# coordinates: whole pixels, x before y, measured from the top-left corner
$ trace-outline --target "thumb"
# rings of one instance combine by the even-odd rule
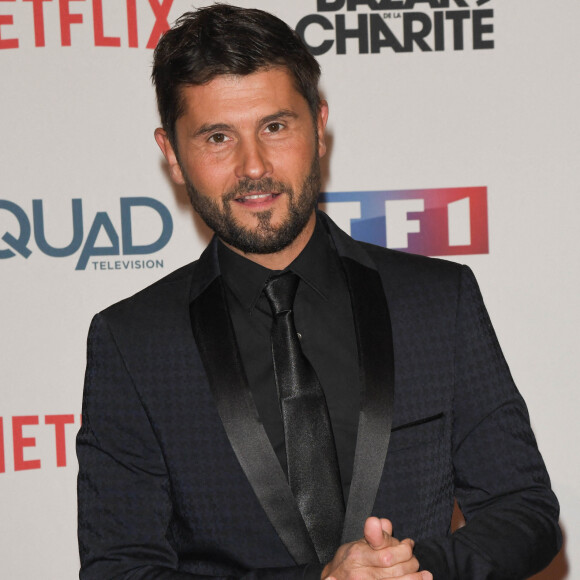
[[[385,535],[380,520],[375,517],[368,517],[364,526],[364,537],[370,547],[376,550],[380,549],[385,546]]]

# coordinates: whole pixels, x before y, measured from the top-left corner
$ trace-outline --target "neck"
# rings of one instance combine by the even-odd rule
[[[266,268],[273,270],[283,270],[298,257],[310,239],[314,231],[316,222],[316,216],[314,212],[306,225],[300,233],[291,244],[278,252],[267,254],[263,254],[245,253],[231,245],[222,241],[226,246],[236,253]]]

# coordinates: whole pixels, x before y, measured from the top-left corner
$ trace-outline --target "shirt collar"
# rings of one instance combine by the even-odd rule
[[[338,258],[328,234],[318,218],[314,232],[304,249],[299,255],[285,270],[294,272],[322,298],[327,301],[333,286],[336,269],[333,266]],[[251,314],[261,294],[266,281],[271,276],[279,271],[271,270],[260,265],[229,249],[223,242],[219,241],[218,248],[218,258],[221,272],[225,282],[244,308]]]

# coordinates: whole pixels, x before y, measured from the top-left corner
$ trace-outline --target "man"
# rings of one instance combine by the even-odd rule
[[[318,94],[319,67],[299,39],[282,21],[261,11],[216,5],[184,15],[156,48],[153,74],[163,128],[154,132],[175,183],[185,184],[195,210],[217,234],[199,260],[96,316],[90,329],[82,427],[78,437],[80,578],[182,579],[193,578],[398,578],[403,580],[525,578],[547,565],[559,549],[558,506],[531,430],[525,406],[512,382],[472,274],[466,267],[355,242],[315,209],[320,186],[319,157],[325,154],[324,130],[329,108]],[[452,535],[449,531],[455,497],[468,523]]]

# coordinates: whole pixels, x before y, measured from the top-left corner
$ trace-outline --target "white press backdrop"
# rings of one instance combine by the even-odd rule
[[[74,436],[79,427],[86,335],[91,315],[197,257],[209,236],[190,211],[183,192],[171,187],[152,133],[158,122],[149,76],[155,30],[201,1],[167,0],[0,0],[0,578],[75,578],[77,574]],[[445,50],[425,51],[417,41],[410,52],[396,52],[387,46],[377,53],[360,54],[358,39],[346,40],[346,54],[337,54],[335,32],[315,23],[307,27],[306,38],[313,45],[335,38],[332,49],[318,57],[323,69],[322,89],[330,105],[327,193],[470,187],[487,187],[489,253],[452,257],[473,267],[511,370],[529,406],[532,423],[562,507],[565,549],[541,580],[580,579],[579,431],[575,428],[580,410],[576,385],[579,372],[578,244],[580,200],[580,90],[578,28],[580,5],[577,0],[423,0],[351,2],[351,12],[343,1],[238,0],[237,4],[270,10],[294,26],[306,15],[318,14],[334,25],[342,14],[348,29],[358,26],[358,15],[378,15],[401,37],[405,15],[422,13],[435,20],[434,12],[469,11],[459,23],[444,14]],[[494,48],[473,49],[473,23],[476,10],[487,10],[481,36]],[[454,46],[452,26],[464,31],[463,51]],[[433,48],[435,32],[423,41]],[[413,31],[426,25],[416,20]],[[316,12],[325,6],[338,10]]]

